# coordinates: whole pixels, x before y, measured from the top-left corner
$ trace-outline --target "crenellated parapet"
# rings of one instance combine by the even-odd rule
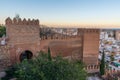
[[[88,73],[94,73],[99,72],[99,65],[95,64],[96,65],[87,65],[85,68],[85,69],[87,72]]]
[[[84,32],[87,33],[99,33],[101,31],[98,29],[85,29]]]
[[[8,17],[5,22],[7,26],[8,25],[39,25],[39,20],[38,19],[34,20],[36,19],[30,20],[31,19],[26,20],[24,17],[23,21],[21,18],[17,19],[16,18],[10,19],[12,18]]]
[[[84,32],[85,33],[99,33],[100,31],[100,29],[96,29],[84,28],[79,28],[78,31],[78,33]]]

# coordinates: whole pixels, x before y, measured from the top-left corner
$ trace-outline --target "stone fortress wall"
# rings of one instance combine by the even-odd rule
[[[0,71],[4,70],[6,67],[11,65],[10,57],[9,50],[8,46],[6,45],[4,46],[0,46]]]
[[[24,20],[14,18],[14,19],[7,18],[6,21],[6,37],[8,38],[7,43],[9,55],[10,55],[10,59],[11,63],[21,62],[20,61],[21,53],[22,55],[25,51],[30,52],[31,52],[33,56],[36,56],[36,53],[42,50],[43,51],[47,51],[48,47],[50,47],[52,56],[56,56],[56,55],[60,54],[64,57],[69,58],[75,58],[81,60],[86,63],[86,64],[90,66],[91,65],[98,65],[99,41],[99,29],[78,29],[78,31],[77,35],[73,36],[64,35],[62,34],[56,33],[53,35],[47,35],[47,39],[46,36],[41,36],[40,33],[41,30],[39,24],[39,20],[34,20],[27,19],[29,20],[23,19]]]

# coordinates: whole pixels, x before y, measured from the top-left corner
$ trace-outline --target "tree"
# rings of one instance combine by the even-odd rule
[[[6,30],[5,26],[0,26],[0,37],[3,37],[1,36],[6,35]]]
[[[82,62],[76,62],[78,61],[73,62],[73,61],[71,62],[65,59],[64,59],[60,56],[55,57],[53,58],[55,59],[50,61],[48,58],[48,54],[44,52],[40,52],[40,54],[34,59],[27,61],[29,60],[24,60],[24,61],[20,63],[15,65],[15,70],[12,74],[11,76],[14,78],[17,78],[17,80],[86,80],[87,73],[85,72],[84,67]],[[3,79],[6,80],[10,80],[8,79]],[[47,50],[50,51],[50,50],[51,49]]]
[[[50,60],[52,60],[51,54],[50,47],[48,47],[48,60],[52,61]]]
[[[19,20],[20,16],[19,14],[16,14],[15,17],[17,21]]]
[[[103,75],[104,75],[105,71],[105,57],[104,50],[102,56],[102,57],[100,65],[100,74]]]

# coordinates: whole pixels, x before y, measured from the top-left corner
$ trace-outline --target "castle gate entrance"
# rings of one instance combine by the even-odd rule
[[[23,52],[22,52],[20,56],[20,60],[21,62],[25,59],[31,59],[33,57],[33,53],[31,51],[27,50]]]

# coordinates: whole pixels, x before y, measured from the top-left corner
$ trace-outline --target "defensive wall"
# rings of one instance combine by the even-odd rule
[[[13,18],[15,19],[7,18],[5,22],[6,24],[6,30],[7,44],[3,47],[7,46],[7,49],[8,50],[0,48],[3,50],[7,51],[9,52],[3,53],[8,55],[10,63],[13,64],[17,62],[20,62],[26,55],[29,60],[31,58],[35,56],[36,56],[39,51],[47,51],[48,47],[50,47],[52,56],[61,55],[64,57],[75,58],[79,60],[82,60],[86,64],[90,66],[91,65],[95,65],[97,66],[98,64],[99,45],[99,38],[100,30],[98,29],[83,29],[79,28],[78,31],[77,35],[73,36],[70,36],[62,34],[55,33],[54,35],[48,35],[46,39],[46,36],[44,36],[41,37],[40,32],[39,20],[34,20],[27,19],[29,20],[23,19],[24,20]],[[95,67],[97,69],[99,68],[97,67],[97,68]],[[87,69],[89,69],[88,67]],[[28,54],[25,54],[26,53]]]

